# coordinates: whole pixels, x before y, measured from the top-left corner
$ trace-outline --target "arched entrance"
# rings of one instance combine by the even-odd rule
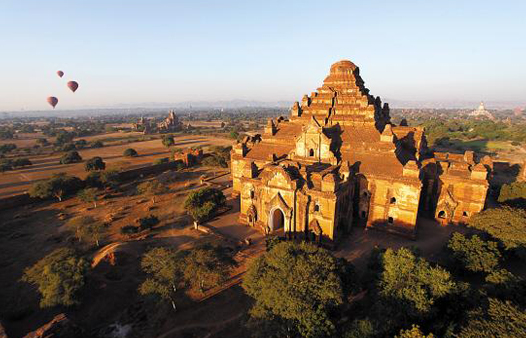
[[[271,230],[274,231],[280,229],[284,227],[285,219],[284,215],[281,209],[280,208],[276,208],[271,212],[270,223]]]

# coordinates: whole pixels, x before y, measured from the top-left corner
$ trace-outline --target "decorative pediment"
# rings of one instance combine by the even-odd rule
[[[302,132],[296,140],[296,148],[290,153],[293,153],[292,157],[300,157],[308,160],[333,163],[336,159],[334,154],[331,149],[331,140],[324,132],[323,128],[314,117],[311,117],[310,123],[303,127]]]
[[[290,174],[286,170],[280,166],[267,166],[261,175],[262,181],[263,184],[270,187],[276,187],[286,189],[290,189],[295,190],[297,186],[295,180],[291,178]]]
[[[279,192],[271,199],[271,200],[266,203],[267,210],[270,210],[274,208],[274,207],[278,207],[285,212],[286,216],[290,215],[290,213],[292,210],[287,204]]]

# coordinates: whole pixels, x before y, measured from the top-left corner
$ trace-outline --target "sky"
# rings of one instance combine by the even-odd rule
[[[348,58],[360,67],[360,72],[371,93],[387,100],[432,101],[526,101],[526,1],[460,1],[390,1],[301,1],[285,0],[245,1],[75,0],[0,0],[0,110],[50,110],[45,98],[52,95],[59,98],[57,109],[71,109],[195,101],[255,100],[260,101],[294,101],[320,87],[332,63]],[[66,87],[67,80],[76,80],[81,85],[74,95]],[[61,79],[55,73],[62,69],[66,75]]]

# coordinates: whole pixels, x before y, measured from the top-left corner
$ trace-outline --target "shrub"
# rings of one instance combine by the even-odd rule
[[[126,149],[123,153],[123,156],[128,157],[137,157],[138,155],[137,151],[131,148]]]
[[[70,151],[62,156],[60,160],[60,163],[63,164],[67,164],[80,162],[83,160],[77,151]]]
[[[4,172],[6,171],[13,170],[13,162],[10,160],[2,160],[0,163],[0,172]]]
[[[106,165],[102,158],[97,156],[90,159],[85,163],[85,171],[89,171],[104,170],[106,166]]]
[[[37,286],[38,290],[41,295],[40,306],[43,308],[58,305],[63,305],[68,306],[78,304],[77,294],[84,284],[85,276],[90,265],[82,258],[78,257],[72,249],[64,248],[60,248],[47,255],[30,268],[26,268],[23,275],[22,280]]]
[[[498,249],[498,243],[493,241],[485,241],[476,235],[471,236],[471,238],[466,237],[460,233],[455,232],[450,239],[447,246],[451,254],[455,261],[462,265],[464,269],[473,272],[481,272],[490,273],[498,266],[501,255]]]

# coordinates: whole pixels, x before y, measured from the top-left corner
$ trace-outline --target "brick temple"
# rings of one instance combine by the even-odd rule
[[[234,146],[231,156],[234,195],[239,195],[241,221],[266,233],[283,232],[323,241],[335,242],[353,225],[393,232],[414,238],[417,230],[417,220],[419,216],[435,218],[442,223],[462,223],[484,208],[488,189],[488,173],[492,167],[491,158],[485,157],[478,162],[472,151],[462,154],[432,153],[428,150],[423,127],[397,126],[391,122],[388,103],[382,104],[381,99],[370,95],[360,75],[359,68],[351,62],[345,60],[333,64],[321,87],[292,105],[289,118],[281,117],[269,120],[262,135],[248,138]]]

